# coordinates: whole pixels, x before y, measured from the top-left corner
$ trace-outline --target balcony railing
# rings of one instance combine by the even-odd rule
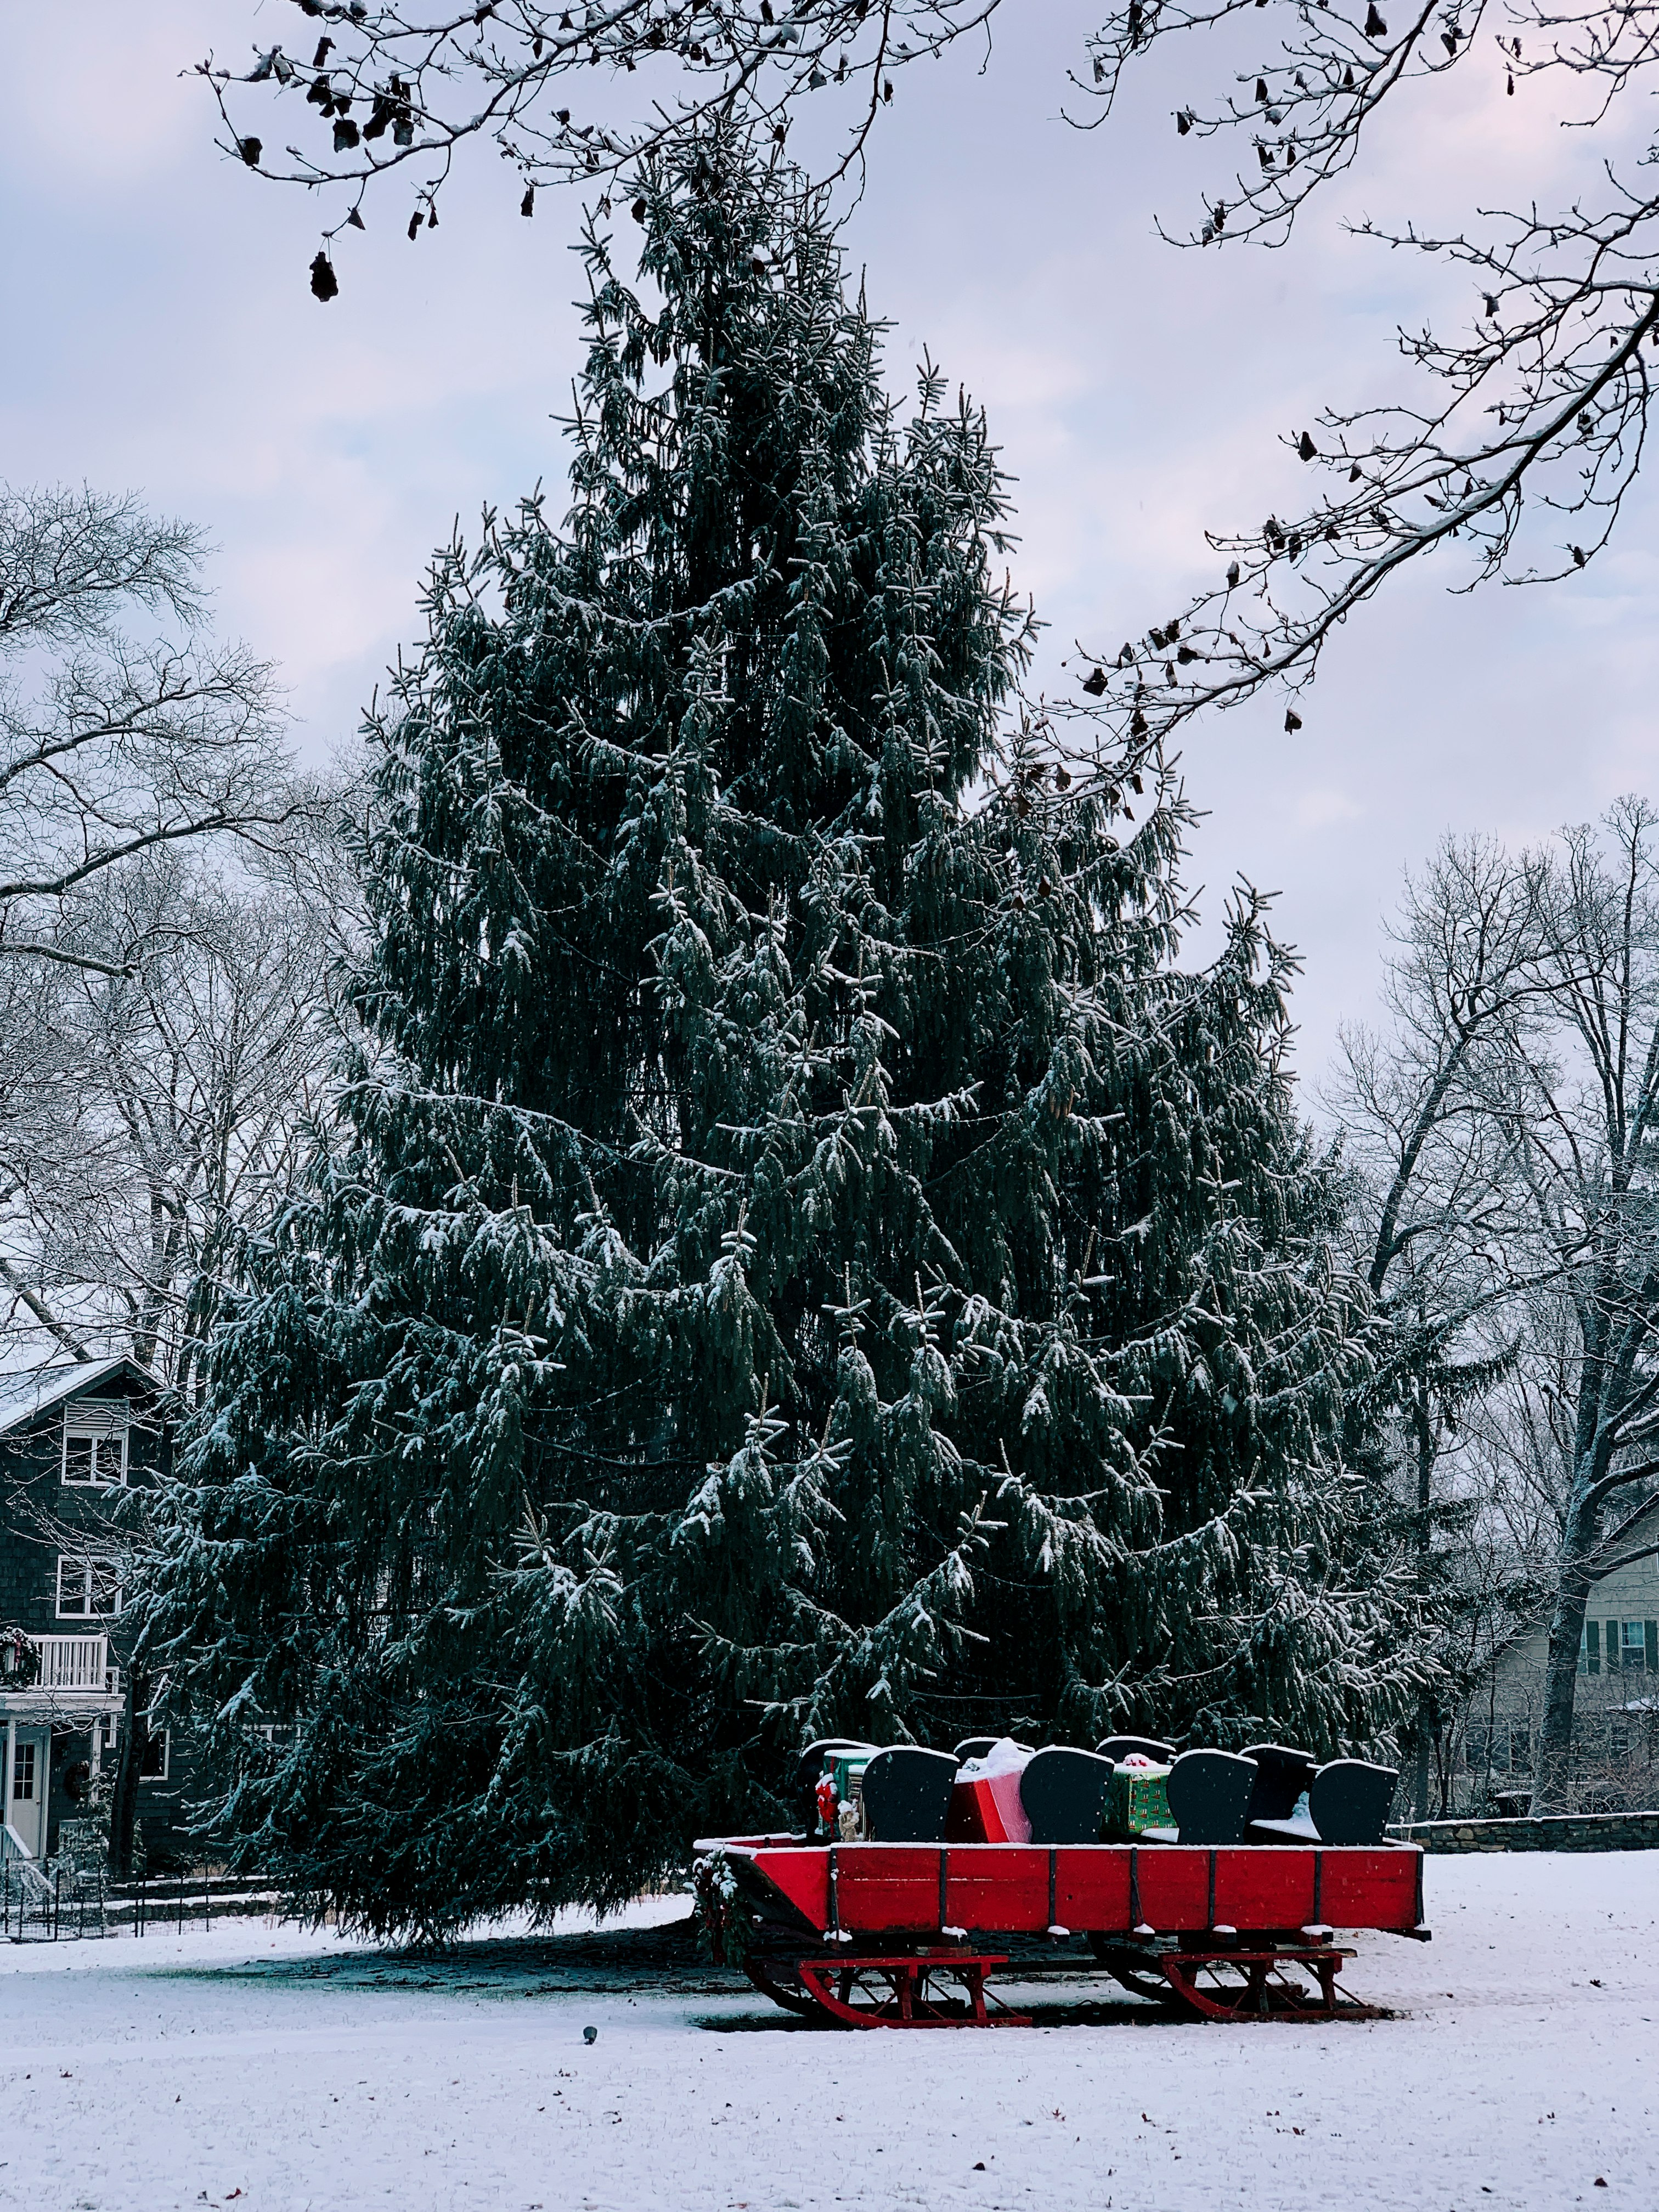
[[[40,1656],[40,1674],[36,1686],[39,1690],[73,1693],[112,1694],[118,1686],[118,1671],[109,1663],[108,1638],[101,1636],[43,1636],[35,1639]]]

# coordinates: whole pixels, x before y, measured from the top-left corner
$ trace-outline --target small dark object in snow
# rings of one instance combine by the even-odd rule
[[[1606,2188],[1608,2185],[1603,2177],[1596,2177],[1593,2185]]]
[[[596,2027],[591,2025],[585,2027],[583,2032],[584,2040],[586,2045],[591,2045],[596,2041],[599,2030]]]
[[[1595,1978],[1592,1978],[1590,1983],[1590,1986],[1597,1988],[1601,1988],[1602,1984],[1600,1979]]]
[[[985,2161],[975,2161],[973,2170],[978,2172],[981,2172],[986,2170]]]

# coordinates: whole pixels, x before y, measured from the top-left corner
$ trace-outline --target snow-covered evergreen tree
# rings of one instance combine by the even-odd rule
[[[1007,583],[1006,487],[982,418],[928,366],[907,414],[883,390],[878,326],[849,293],[823,201],[736,135],[710,134],[639,179],[637,282],[596,228],[568,519],[554,528],[538,497],[434,566],[424,648],[373,725],[373,809],[362,855],[374,938],[358,995],[374,1049],[218,1349],[215,1386],[170,1504],[146,1642],[175,1699],[216,1718],[235,1847],[373,1925],[435,1928],[501,1905],[623,1898],[702,1829],[771,1815],[786,1754],[814,1733],[944,1741],[988,1723],[1083,1741],[1128,1720],[1224,1739],[1264,1725],[1319,1745],[1377,1738],[1408,1694],[1404,1615],[1364,1559],[1364,1502],[1340,1450],[1346,1390],[1365,1361],[1355,1299],[1327,1265],[1333,1187],[1298,1133],[1281,1063],[1286,963],[1247,896],[1211,969],[1180,971],[1182,796],[1152,769],[1073,786],[1048,727],[1018,706],[1031,620]],[[267,1748],[246,1721],[301,1723]]]

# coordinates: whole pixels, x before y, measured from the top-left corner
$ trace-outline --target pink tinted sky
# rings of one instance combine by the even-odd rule
[[[578,360],[574,201],[545,191],[525,223],[511,171],[482,150],[444,203],[441,227],[410,246],[389,200],[339,254],[342,296],[322,309],[305,289],[319,213],[301,194],[261,186],[217,151],[204,91],[180,73],[214,45],[226,61],[307,28],[279,0],[61,0],[12,26],[0,104],[1,256],[10,340],[0,359],[0,477],[132,487],[212,533],[221,621],[283,665],[304,749],[319,755],[348,741],[380,669],[416,631],[422,560],[453,526],[564,469],[556,424]],[[1431,263],[1350,239],[1341,225],[1362,214],[1445,221],[1472,205],[1570,198],[1602,148],[1565,131],[1537,88],[1506,100],[1496,58],[1480,56],[1376,137],[1359,171],[1283,252],[1179,255],[1152,235],[1154,211],[1180,216],[1216,162],[1173,131],[1172,107],[1226,75],[1192,46],[1151,69],[1111,125],[1085,134],[1061,121],[1065,72],[1091,18],[1087,6],[1006,0],[994,52],[912,67],[884,120],[848,237],[875,309],[892,320],[891,374],[904,374],[924,347],[986,404],[1018,487],[1021,580],[1051,625],[1040,679],[1053,685],[1073,637],[1109,647],[1170,614],[1214,564],[1202,532],[1291,505],[1306,486],[1283,444],[1326,404],[1376,399],[1409,389],[1392,348],[1396,325],[1467,313],[1468,291]],[[1208,813],[1191,866],[1211,921],[1237,872],[1279,893],[1279,927],[1302,951],[1299,1063],[1317,1079],[1342,1018],[1367,1018],[1375,1004],[1380,926],[1401,878],[1447,829],[1532,838],[1652,781],[1657,507],[1645,495],[1632,504],[1612,554],[1565,586],[1450,596],[1462,572],[1443,559],[1357,617],[1334,646],[1294,738],[1267,703],[1218,719],[1185,742],[1190,792]]]

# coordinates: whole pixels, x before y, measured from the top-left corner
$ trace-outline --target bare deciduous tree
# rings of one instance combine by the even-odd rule
[[[51,1036],[23,1112],[0,1122],[0,1158],[11,1249],[2,1264],[30,1318],[76,1352],[119,1344],[165,1382],[191,1392],[225,1282],[236,1270],[235,1241],[281,1200],[310,1125],[323,1109],[344,1020],[335,981],[332,913],[308,902],[291,885],[234,878],[167,850],[105,875],[64,933],[70,948],[97,954],[143,947],[124,972],[104,974],[97,962],[44,981],[28,1010]]]
[[[1446,841],[1408,894],[1390,952],[1384,997],[1395,1023],[1386,1040],[1358,1026],[1345,1030],[1331,1101],[1359,1188],[1355,1263],[1377,1303],[1389,1349],[1374,1396],[1394,1431],[1405,1540],[1409,1543],[1420,1604],[1440,1622],[1440,1685],[1421,1693],[1414,1731],[1413,1798],[1418,1818],[1429,1818],[1437,1784],[1443,1804],[1449,1785],[1449,1745],[1467,1692],[1470,1650],[1502,1637],[1516,1576],[1457,1444],[1469,1411],[1509,1362],[1504,1311],[1515,1290],[1509,1269],[1495,1265],[1509,1225],[1511,1160],[1509,1136],[1478,1104],[1478,1069],[1509,1037],[1532,989],[1527,962],[1537,948],[1532,878],[1490,842]]]
[[[216,836],[266,843],[312,802],[290,777],[283,744],[283,709],[270,668],[244,647],[214,642],[204,632],[203,541],[189,526],[151,518],[135,500],[81,489],[0,490],[0,953],[114,974],[130,966],[135,948],[76,949],[63,929],[64,915],[98,878],[143,854]],[[157,619],[168,633],[137,644],[119,627],[122,614],[136,610]]]
[[[1486,1504],[1535,1530],[1541,1509],[1553,1528],[1549,1645],[1534,1804],[1543,1812],[1570,1809],[1574,1699],[1586,1601],[1596,1580],[1653,1549],[1629,1528],[1659,1467],[1659,1198],[1653,1168],[1659,1106],[1659,818],[1642,800],[1621,800],[1600,828],[1567,830],[1553,849],[1508,859],[1493,848],[1450,848],[1409,897],[1395,975],[1395,1054],[1362,1056],[1360,1068],[1387,1066],[1382,1085],[1350,1085],[1348,1106],[1364,1139],[1400,1164],[1395,1240],[1425,1253],[1437,1284],[1457,1286],[1436,1309],[1436,1352],[1472,1328],[1498,1364],[1466,1397],[1474,1461],[1502,1474]],[[1499,955],[1478,996],[1469,988],[1492,945]],[[1426,946],[1448,988],[1425,990]],[[1375,1102],[1399,1083],[1404,1103],[1390,1115]],[[1427,1136],[1413,1154],[1408,1134],[1427,1120]],[[1462,950],[1439,967],[1438,947]],[[1470,1008],[1481,1017],[1465,1041]]]
[[[513,166],[520,212],[530,216],[538,185],[611,179],[677,135],[734,110],[782,140],[796,103],[834,86],[852,101],[843,165],[857,157],[903,65],[988,26],[999,0],[604,0],[568,8],[544,0],[505,0],[464,8],[408,0],[345,5],[295,0],[307,23],[291,55],[278,43],[256,48],[249,64],[229,70],[210,57],[198,66],[219,100],[228,152],[276,181],[346,186],[344,210],[325,239],[355,222],[370,189],[396,177],[408,186],[409,236],[435,220],[438,198],[458,154],[477,141],[490,145]],[[282,100],[283,127],[305,143],[276,144],[252,127],[257,113],[240,88],[252,85]],[[313,264],[313,289],[325,299],[337,288],[326,249]],[[642,71],[641,93],[610,95],[615,80]]]
[[[1076,710],[1111,725],[1115,759],[1125,739],[1164,740],[1195,713],[1310,681],[1334,629],[1405,564],[1456,540],[1473,556],[1467,580],[1543,580],[1574,574],[1604,544],[1644,453],[1651,343],[1659,342],[1659,199],[1650,155],[1601,167],[1595,197],[1565,207],[1483,210],[1447,232],[1361,224],[1377,242],[1429,254],[1466,272],[1473,314],[1462,330],[1402,331],[1401,353],[1420,380],[1400,403],[1330,411],[1285,435],[1325,488],[1292,515],[1213,536],[1218,579],[1173,618],[1098,656]],[[225,149],[269,178],[343,192],[312,270],[319,297],[338,289],[329,242],[378,186],[404,178],[410,237],[436,219],[437,198],[459,153],[487,143],[518,173],[526,215],[539,183],[611,179],[714,112],[740,111],[781,139],[803,100],[846,100],[845,162],[859,155],[904,64],[975,34],[988,42],[999,0],[609,0],[568,8],[550,0],[498,0],[465,8],[402,0],[295,0],[306,21],[295,52],[262,45],[237,66],[203,61],[225,125]],[[1071,74],[1070,120],[1089,128],[1109,117],[1133,65],[1176,37],[1218,63],[1221,83],[1171,118],[1190,148],[1243,145],[1200,189],[1194,219],[1164,234],[1189,248],[1284,242],[1316,190],[1352,168],[1374,118],[1454,70],[1484,69],[1497,100],[1540,78],[1578,91],[1583,124],[1607,136],[1656,65],[1652,1],[1431,0],[1390,27],[1379,6],[1260,0],[1115,0]],[[284,136],[255,124],[268,97],[278,98]],[[1261,33],[1255,58],[1240,68],[1239,33]]]

